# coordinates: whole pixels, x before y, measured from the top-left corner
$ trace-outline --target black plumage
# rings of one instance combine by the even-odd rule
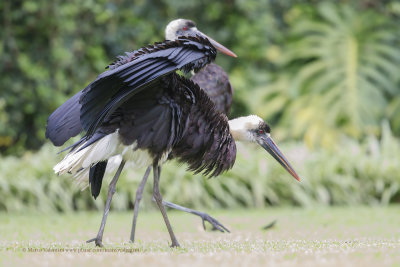
[[[133,52],[129,52],[124,56],[118,57],[118,60],[108,66],[109,70],[99,75],[96,80],[89,84],[86,88],[79,92],[54,111],[48,118],[46,132],[46,137],[52,141],[54,145],[58,146],[62,145],[69,139],[77,135],[84,129],[90,136],[97,126],[104,118],[112,113],[118,105],[133,95],[151,85],[151,82],[157,78],[177,70],[182,70],[186,72],[193,70],[199,70],[211,61],[215,59],[216,53],[215,49],[206,38],[198,36],[196,37],[187,37],[172,41],[166,41],[162,43],[156,43]],[[96,87],[96,91],[91,89]]]
[[[101,156],[95,147],[105,138],[116,133],[119,144],[137,151],[145,150],[150,154],[153,166],[158,166],[170,156],[188,164],[190,170],[212,176],[217,175],[233,166],[237,148],[230,133],[227,117],[215,110],[215,106],[205,92],[191,81],[175,73],[176,69],[186,72],[193,70],[197,71],[216,57],[216,50],[205,37],[183,37],[178,40],[159,43],[119,57],[117,61],[111,64],[108,70],[100,75],[84,89],[54,112],[49,118],[46,135],[55,143],[60,144],[79,132],[81,126],[86,133],[82,139],[71,147],[71,152],[54,168],[58,173],[69,172],[79,176],[88,167],[89,183],[94,197],[98,196],[108,159],[112,156],[125,153],[114,147],[115,152],[104,151]],[[84,159],[81,153],[87,152],[91,152],[83,155],[92,155]],[[110,191],[115,186],[116,180],[110,184]],[[124,158],[118,173],[117,179],[124,163]],[[72,126],[73,131],[62,131]],[[90,162],[89,166],[83,166],[83,162]],[[80,111],[79,120],[77,114],[76,110]],[[101,244],[98,238],[95,244]],[[59,122],[66,117],[67,121]],[[69,119],[75,116],[75,121]]]
[[[82,95],[82,91],[80,91],[69,99],[52,113],[49,117],[47,121],[46,133],[45,134],[46,138],[50,139],[53,144],[57,146],[61,146],[68,140],[72,137],[77,136],[83,129],[80,120],[80,114],[81,106],[80,99]]]
[[[97,77],[97,79],[84,89],[80,99],[81,105],[80,118],[83,129],[87,131],[87,136],[93,134],[98,125],[110,115],[112,114],[115,109],[134,95],[150,87],[154,87],[158,78],[181,69],[185,72],[193,70],[199,70],[216,57],[216,50],[207,39],[200,37],[188,37],[172,41],[167,41],[143,48],[134,53],[129,54],[110,65],[110,69]]]
[[[155,84],[126,101],[116,109],[113,115],[103,121],[92,135],[88,135],[83,139],[85,143],[93,144],[93,139],[97,141],[107,133],[112,133],[118,130],[118,135],[122,144],[128,146],[136,143],[136,149],[146,149],[151,155],[154,161],[159,161],[168,150],[170,155],[189,165],[189,169],[195,172],[203,171],[207,175],[215,176],[232,167],[236,153],[236,148],[232,136],[230,135],[228,121],[225,115],[215,111],[215,106],[203,90],[189,80],[174,73],[172,73],[157,80]],[[79,150],[85,149],[88,145],[82,145]]]
[[[227,115],[229,115],[230,110],[232,102],[233,88],[229,80],[228,74],[224,71],[221,67],[214,63],[210,63],[190,78],[192,81],[200,86],[201,89],[203,89],[214,103],[217,111],[223,112]]]
[[[93,135],[93,130],[106,114],[110,114],[118,101],[129,98],[128,94],[135,90],[139,91],[146,87],[154,75],[161,75],[181,68],[186,72],[192,69],[198,72],[192,77],[193,81],[198,82],[216,105],[218,111],[228,114],[232,98],[232,89],[227,75],[219,66],[212,64],[201,69],[206,63],[215,59],[215,50],[209,49],[210,45],[207,39],[200,37],[191,37],[175,41],[167,41],[148,46],[132,52],[128,52],[123,56],[119,56],[117,60],[108,66],[109,71],[104,72],[94,81],[63,104],[49,117],[45,136],[58,146],[63,145],[68,139],[82,132],[84,125],[87,129],[87,136]],[[119,96],[113,96],[113,100],[109,102],[97,122],[93,122],[92,130],[85,122],[86,118],[95,116],[112,94],[123,86],[127,87]],[[97,181],[101,181],[99,172],[89,172],[89,181],[92,190],[93,173],[98,173]],[[86,146],[97,140],[100,136],[99,133],[87,143]],[[200,39],[204,40],[202,44],[191,40]],[[96,92],[87,93],[96,86]],[[98,85],[107,89],[99,90]],[[91,168],[96,169],[96,165]]]
[[[90,166],[89,175],[89,183],[91,187],[91,193],[95,200],[98,196],[102,185],[102,182],[107,165],[107,161],[101,161],[91,167]]]

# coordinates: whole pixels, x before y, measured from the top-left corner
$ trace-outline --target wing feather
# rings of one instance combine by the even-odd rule
[[[88,135],[93,134],[98,126],[117,108],[129,98],[149,87],[154,81],[179,69],[186,71],[203,67],[206,64],[215,59],[216,51],[214,47],[210,44],[208,40],[200,37],[187,37],[174,41],[167,41],[148,48],[139,50],[136,54],[129,54],[130,58],[120,58],[125,64],[116,62],[111,69],[99,75],[97,79],[84,89],[81,99],[82,108],[80,114],[82,127],[86,130]]]
[[[101,74],[91,83],[84,89],[80,91],[68,100],[51,114],[48,119],[46,131],[46,137],[50,139],[54,145],[59,146],[63,145],[67,140],[79,134],[84,129],[92,134],[99,125],[119,106],[124,103],[126,99],[152,86],[158,86],[156,80],[169,74],[179,69],[186,71],[196,68],[200,68],[211,61],[215,59],[216,51],[209,41],[200,37],[187,37],[176,41],[167,41],[132,52],[126,53],[126,56],[119,56],[117,61],[109,65],[109,69]]]
[[[46,134],[45,132],[46,138],[50,139],[53,144],[57,146],[61,146],[69,139],[77,135],[82,131],[82,127],[80,121],[80,114],[81,104],[78,102],[82,94],[82,91],[80,91],[55,110],[49,117],[47,121]]]

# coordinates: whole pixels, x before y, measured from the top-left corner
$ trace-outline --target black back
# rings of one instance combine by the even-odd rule
[[[230,110],[232,101],[233,89],[228,76],[226,72],[219,66],[213,63],[210,63],[198,72],[193,76],[192,75],[191,80],[199,85],[201,89],[203,89],[214,103],[216,107],[216,110],[229,115]]]

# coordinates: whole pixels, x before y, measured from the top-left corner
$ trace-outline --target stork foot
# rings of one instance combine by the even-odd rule
[[[177,242],[173,243],[175,242],[173,242],[170,247],[173,248],[180,247],[179,243]]]
[[[199,216],[202,220],[202,222],[204,230],[206,230],[205,223],[205,221],[209,222],[213,227],[212,230],[217,230],[221,232],[226,232],[230,233],[230,231],[217,220],[206,213],[191,209],[181,206],[171,202],[165,201],[163,199],[162,203],[164,206],[175,209],[190,213]],[[152,201],[155,201],[154,197]]]
[[[96,237],[97,238],[93,238],[91,239],[86,241],[86,243],[96,242],[95,243],[95,245],[98,247],[104,247],[103,243],[102,242],[102,238]]]
[[[212,225],[213,226],[212,230],[217,230],[221,232],[226,232],[230,233],[230,231],[217,220],[209,215],[205,213],[199,211],[197,215],[201,217],[204,230],[206,230],[205,221],[206,221]]]

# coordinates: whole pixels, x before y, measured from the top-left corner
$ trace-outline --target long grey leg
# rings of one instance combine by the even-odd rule
[[[142,198],[143,191],[148,178],[149,174],[151,170],[151,166],[149,166],[146,171],[138,188],[136,192],[136,194],[134,206],[134,213],[131,232],[130,239],[130,240],[133,244],[135,237],[135,231],[138,213],[139,211],[139,205]]]
[[[225,231],[229,233],[231,232],[217,220],[206,213],[187,208],[177,204],[163,200],[162,203],[164,206],[193,214],[199,216],[202,220],[202,222],[204,230],[206,230],[205,223],[205,221],[207,221],[213,226],[213,230],[215,229],[221,231],[219,232],[223,232]],[[155,201],[154,196],[153,197],[153,201]]]
[[[110,208],[111,201],[116,189],[116,184],[118,180],[123,168],[125,164],[126,163],[123,159],[114,177],[110,183],[109,186],[108,195],[103,215],[101,223],[100,228],[96,237],[87,241],[87,243],[89,243],[95,241],[96,246],[103,247],[102,240],[104,230],[107,218]]]
[[[217,230],[223,232],[225,231],[229,233],[231,232],[217,220],[212,217],[206,213],[187,208],[173,203],[172,202],[168,202],[163,200],[162,203],[165,206],[175,209],[190,213],[198,216],[201,217],[204,230],[206,230],[205,221],[207,221]]]
[[[206,230],[205,221],[207,221],[214,227],[212,228],[222,232],[226,231],[227,232],[231,232],[217,220],[206,213],[187,208],[164,200],[161,202],[164,206],[193,214],[201,217],[204,230]],[[135,237],[135,231],[137,222],[137,218],[139,210],[139,206],[142,196],[145,184],[146,184],[148,177],[151,170],[149,166],[145,173],[145,174],[136,192],[136,196],[134,206],[134,213],[131,232],[130,240],[133,244]],[[154,197],[153,195],[153,201],[156,201]]]
[[[153,196],[161,212],[172,241],[171,247],[176,247],[180,246],[175,236],[170,223],[164,207],[162,202],[162,198],[161,194],[159,190],[159,185],[160,167],[155,164],[153,164],[154,181],[153,190]]]

